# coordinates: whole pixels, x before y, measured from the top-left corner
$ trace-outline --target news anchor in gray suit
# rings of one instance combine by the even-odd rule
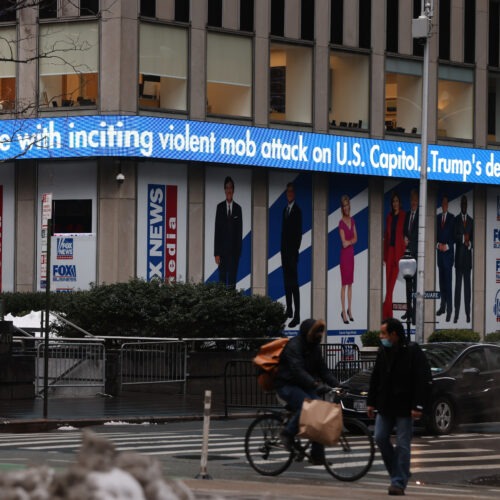
[[[236,284],[238,267],[241,254],[242,244],[242,207],[233,200],[234,188],[234,183],[231,177],[226,177],[224,181],[224,188],[226,199],[217,205],[215,222],[214,243],[214,253],[215,261],[218,266],[219,274],[219,282],[223,283],[229,288],[235,288]]]
[[[442,209],[442,213],[437,216],[436,229],[436,238],[437,262],[439,278],[440,300],[440,307],[436,313],[438,317],[446,312],[446,322],[450,321],[452,312],[452,272],[454,260],[454,235],[455,217],[452,213],[448,212],[448,197],[445,193],[442,197],[441,205]]]
[[[473,220],[467,213],[467,198],[464,194],[461,199],[461,211],[455,218],[455,285],[454,306],[455,310],[454,319],[454,323],[457,323],[460,310],[462,280],[464,285],[464,306],[466,314],[466,321],[470,323],[471,301],[471,275],[473,255],[472,249],[473,247]]]

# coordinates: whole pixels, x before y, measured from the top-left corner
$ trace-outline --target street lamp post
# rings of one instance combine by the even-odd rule
[[[422,344],[424,337],[424,281],[425,259],[425,232],[427,197],[427,182],[428,134],[428,100],[429,78],[429,39],[431,36],[432,20],[434,7],[434,0],[421,0],[422,7],[420,16],[416,19],[412,19],[412,37],[423,41],[424,45],[423,76],[422,107],[421,146],[421,166],[420,175],[419,210],[418,244],[417,257],[418,268],[417,279],[416,306],[416,319],[415,340]]]
[[[417,262],[408,249],[406,249],[405,253],[399,261],[399,269],[400,273],[404,278],[406,282],[406,308],[407,340],[410,341],[411,339],[410,322],[413,315],[412,308],[412,285],[411,281],[415,274],[417,267]]]

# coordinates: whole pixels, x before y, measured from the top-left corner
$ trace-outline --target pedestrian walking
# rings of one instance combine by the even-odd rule
[[[382,345],[379,349],[370,381],[367,403],[367,413],[370,418],[374,418],[376,413],[374,438],[379,448],[386,468],[389,474],[391,483],[388,490],[389,495],[404,495],[410,474],[411,441],[413,433],[413,421],[420,419],[428,400],[432,379],[430,368],[427,360],[419,345],[407,341],[402,323],[398,319],[390,318],[382,322],[379,335]],[[395,445],[390,439],[395,428]]]

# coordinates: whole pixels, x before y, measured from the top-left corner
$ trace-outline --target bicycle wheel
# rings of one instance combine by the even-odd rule
[[[325,467],[332,476],[341,481],[354,481],[364,476],[369,470],[373,462],[375,451],[374,441],[371,433],[366,425],[359,420],[348,418],[344,418],[344,422],[343,431],[338,443],[333,446],[325,446]]]
[[[280,474],[288,468],[292,462],[293,456],[292,452],[286,450],[283,445],[280,438],[280,434],[283,428],[283,422],[281,416],[274,414],[260,415],[252,422],[247,430],[245,437],[245,453],[248,460],[253,469],[262,475],[273,476]]]

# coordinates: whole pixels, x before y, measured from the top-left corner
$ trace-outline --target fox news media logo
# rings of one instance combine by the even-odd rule
[[[500,283],[500,259],[496,259],[496,282],[497,284]]]
[[[492,231],[494,232],[493,237],[493,247],[496,248],[500,248],[500,229],[496,228]]]
[[[53,274],[52,272],[54,282],[69,281],[77,281],[76,270],[76,265],[53,265]]]
[[[69,238],[63,237],[65,238],[57,238],[57,260],[64,259],[73,259],[73,238]]]
[[[500,322],[500,289],[499,289],[496,294],[495,301],[494,309],[494,313],[496,317],[496,321],[499,322]]]

